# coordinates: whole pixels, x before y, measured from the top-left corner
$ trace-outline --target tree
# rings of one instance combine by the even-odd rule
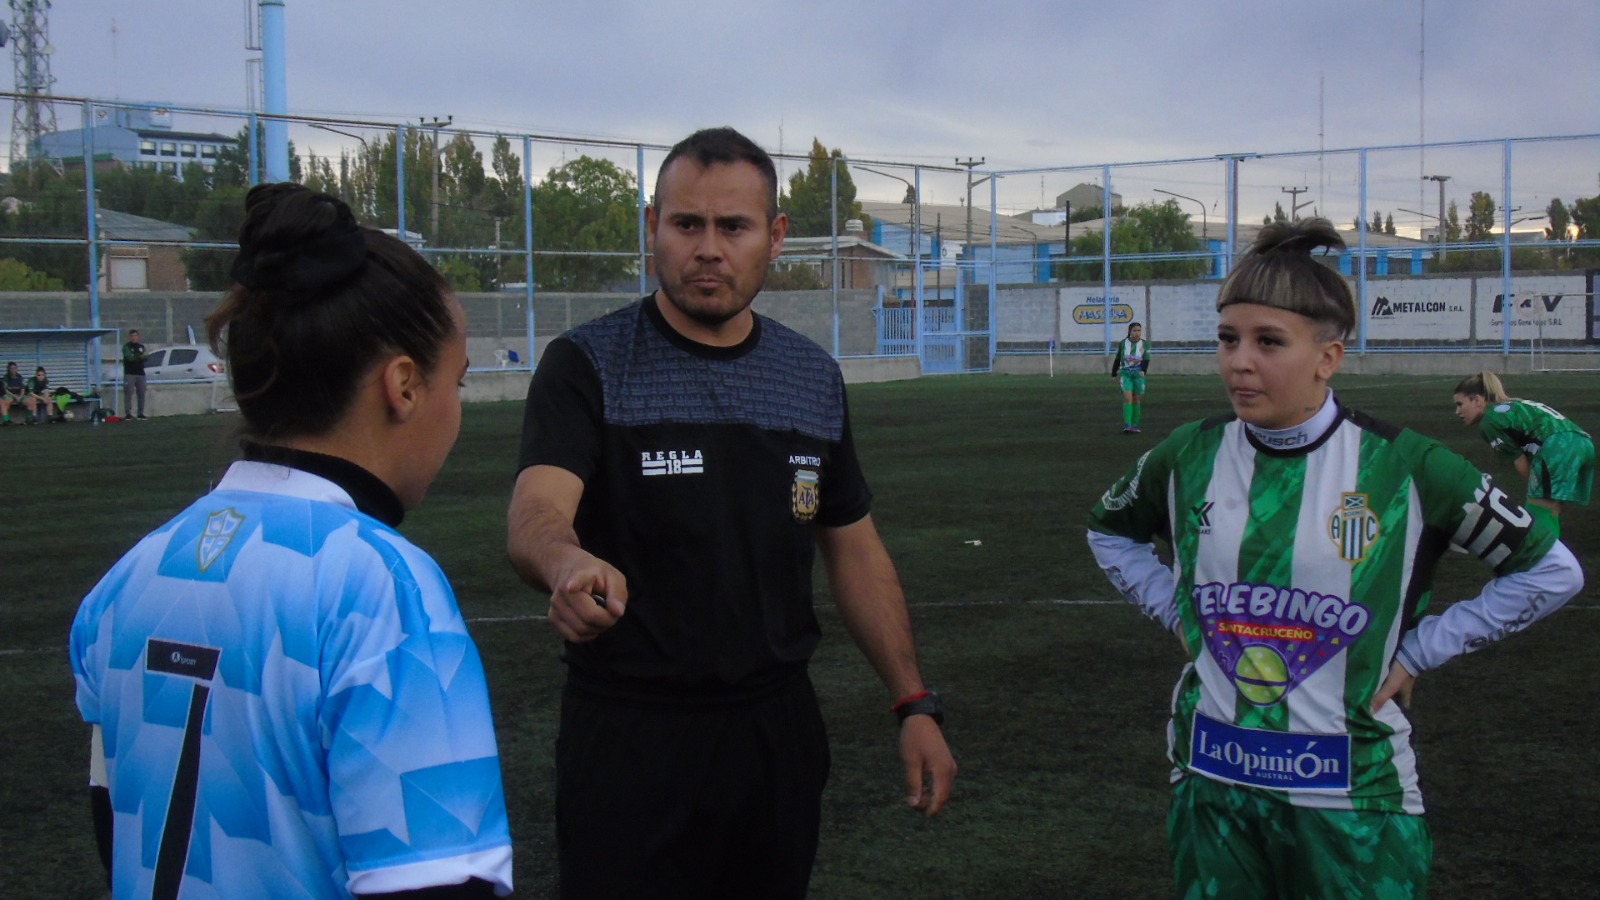
[[[1571,223],[1571,217],[1566,206],[1560,198],[1553,198],[1547,207],[1546,216],[1549,225],[1543,230],[1547,240],[1556,241],[1568,241]]]
[[[1476,191],[1471,194],[1465,237],[1468,242],[1491,241],[1494,228],[1496,205],[1491,196],[1484,192]]]
[[[1462,232],[1458,209],[1455,201],[1451,200],[1448,207],[1444,224],[1446,241],[1452,243],[1462,241]]]
[[[219,147],[217,158],[208,183],[215,185],[248,186],[251,182],[251,159],[249,145],[249,125],[240,128],[233,145]],[[288,147],[290,169],[289,180],[303,183],[304,176],[301,161],[291,140]],[[266,139],[265,122],[257,122],[257,171],[264,176],[265,161],[260,158]]]
[[[1128,210],[1126,214],[1111,220],[1111,251],[1114,256],[1125,255],[1197,252],[1201,250],[1199,238],[1194,234],[1189,215],[1183,211],[1175,199],[1160,203],[1145,203]],[[1112,273],[1114,278],[1135,280],[1158,278],[1196,278],[1205,272],[1207,262],[1197,259],[1142,259],[1113,262]],[[1099,257],[1103,248],[1103,237],[1099,234],[1086,234],[1072,239],[1072,256],[1086,258],[1081,262],[1075,261],[1067,266],[1067,280],[1095,280],[1103,277]]]
[[[1368,230],[1373,233],[1383,233],[1384,230],[1382,214],[1375,211],[1373,217],[1371,224]]]
[[[485,190],[487,207],[496,222],[497,250],[509,245],[520,246],[523,240],[525,225],[523,196],[525,184],[521,159],[512,151],[508,138],[498,134],[491,148],[491,168],[494,173]],[[496,255],[497,284],[523,280],[522,260],[513,257]]]
[[[196,209],[192,221],[185,223],[194,228],[196,241],[204,242],[231,242],[235,240],[243,217],[244,204],[247,188],[242,185],[227,184],[219,186],[201,200]],[[191,289],[199,291],[224,291],[232,285],[231,270],[233,251],[195,247],[186,249],[182,255]]]
[[[779,194],[779,206],[789,217],[789,234],[798,237],[828,236],[837,233],[843,234],[843,222],[850,219],[865,219],[848,166],[842,163],[842,150],[834,149],[830,154],[818,140],[814,139],[807,168],[791,175],[786,191]],[[836,181],[838,221],[833,221],[834,169],[838,171]]]
[[[62,281],[43,272],[33,270],[24,263],[12,258],[0,258],[0,291],[58,291],[65,290]]]
[[[1392,214],[1392,212],[1385,217],[1384,224],[1383,233],[1389,235],[1394,235],[1397,233]]]
[[[535,244],[542,250],[557,250],[572,253],[588,251],[629,251],[637,247],[637,205],[636,182],[633,174],[607,160],[582,156],[551,170],[544,180],[532,188]],[[630,257],[604,256],[550,255],[537,258],[534,267],[536,285],[544,290],[593,291],[605,289],[636,274],[636,260]]]
[[[13,171],[8,193],[18,200],[14,211],[0,216],[0,234],[10,237],[83,239],[88,230],[81,172],[69,177],[58,173],[48,166],[22,166]],[[19,244],[7,244],[6,254],[36,272],[57,280],[69,291],[85,291],[88,281],[88,256],[83,247],[66,244]]]
[[[1577,228],[1576,238],[1580,241],[1589,241],[1600,240],[1600,196],[1576,199],[1569,208],[1572,224]],[[1600,248],[1584,247],[1572,251],[1572,264],[1576,267],[1584,267],[1600,265]]]
[[[794,290],[820,290],[829,288],[830,284],[823,279],[818,266],[804,262],[784,264],[774,264],[770,270],[763,286],[763,291]]]

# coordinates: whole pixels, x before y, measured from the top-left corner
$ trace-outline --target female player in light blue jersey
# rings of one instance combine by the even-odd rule
[[[420,502],[457,439],[461,416],[459,387],[467,366],[464,311],[439,274],[400,240],[358,225],[344,202],[288,183],[251,189],[231,275],[237,283],[207,320],[211,344],[225,354],[243,421],[243,452],[212,492],[140,541],[84,599],[70,633],[78,706],[92,729],[91,794],[96,830],[114,897],[492,897],[511,890],[511,853],[497,748],[482,665],[447,580],[435,562],[396,530],[406,510]]]
[[[1415,677],[1520,630],[1558,608],[1582,588],[1582,574],[1572,553],[1557,540],[1550,516],[1521,506],[1459,455],[1412,430],[1380,422],[1343,405],[1329,388],[1357,315],[1353,295],[1343,277],[1311,256],[1314,249],[1343,247],[1327,220],[1313,219],[1267,226],[1218,291],[1218,362],[1233,412],[1182,426],[1145,455],[1103,497],[1090,516],[1089,544],[1117,589],[1178,637],[1190,656],[1173,696],[1167,743],[1174,787],[1167,825],[1178,895],[1188,898],[1425,897],[1432,855],[1405,704]],[[1482,559],[1494,572],[1477,596],[1433,609],[1434,572],[1452,544]],[[1165,566],[1153,549],[1157,538],[1171,546],[1173,563]]]

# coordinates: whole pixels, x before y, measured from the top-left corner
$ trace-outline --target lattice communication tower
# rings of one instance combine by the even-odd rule
[[[51,90],[55,80],[50,71],[50,56],[53,50],[48,38],[48,12],[52,0],[8,0],[14,16],[9,31],[0,26],[0,43],[11,42],[15,79],[15,91],[22,95],[15,100],[11,130],[10,159],[13,165],[27,158],[41,137],[56,132],[57,125]]]

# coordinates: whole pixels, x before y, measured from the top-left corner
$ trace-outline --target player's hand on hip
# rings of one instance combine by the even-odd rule
[[[905,768],[908,805],[930,817],[937,815],[949,799],[957,769],[957,765],[947,746],[940,727],[929,715],[912,715],[902,723],[900,734],[900,752]]]
[[[588,556],[563,574],[551,596],[549,621],[565,640],[580,643],[592,640],[616,624],[625,612],[628,598],[626,578],[615,568],[593,556]]]
[[[1416,676],[1411,674],[1397,659],[1392,665],[1389,673],[1375,695],[1371,704],[1371,712],[1376,714],[1384,704],[1393,699],[1403,708],[1409,707]]]

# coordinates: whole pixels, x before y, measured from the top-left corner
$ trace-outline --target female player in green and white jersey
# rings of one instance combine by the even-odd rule
[[[1175,878],[1182,897],[1424,897],[1432,857],[1404,702],[1417,675],[1521,629],[1567,602],[1583,585],[1577,560],[1557,539],[1549,515],[1524,509],[1459,455],[1414,431],[1382,423],[1344,406],[1329,388],[1357,313],[1352,292],[1337,272],[1311,258],[1313,248],[1344,246],[1330,222],[1314,219],[1268,226],[1219,290],[1218,358],[1233,413],[1184,425],[1146,454],[1104,495],[1091,514],[1088,540],[1100,566],[1129,599],[1180,637],[1190,656],[1174,695],[1168,738],[1175,786],[1167,823]],[[1428,615],[1436,564],[1452,543],[1483,559],[1495,572],[1480,594]],[[1156,537],[1170,543],[1175,563],[1168,569],[1153,552]]]
[[[1461,380],[1454,392],[1455,413],[1467,426],[1477,425],[1484,440],[1501,456],[1514,462],[1518,473],[1528,479],[1528,502],[1550,509],[1558,517],[1565,501],[1588,505],[1594,479],[1595,447],[1589,434],[1553,408],[1534,401],[1510,398],[1495,373],[1484,371]]]
[[[1142,412],[1142,399],[1145,393],[1145,376],[1149,362],[1149,343],[1142,339],[1142,325],[1136,321],[1129,325],[1127,336],[1119,344],[1112,364],[1111,375],[1119,378],[1123,397],[1124,433],[1137,433],[1141,432]]]

